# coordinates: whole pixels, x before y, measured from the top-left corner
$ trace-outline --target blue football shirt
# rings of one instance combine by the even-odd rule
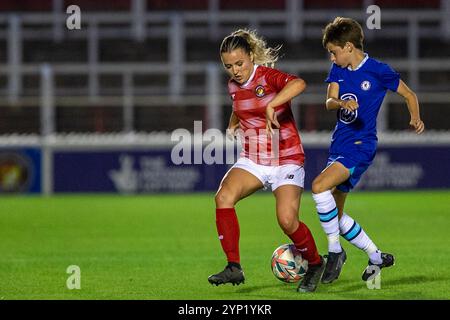
[[[325,81],[329,83],[334,82],[339,83],[339,98],[342,100],[353,99],[357,101],[359,106],[354,112],[348,111],[342,108],[337,111],[337,123],[332,136],[332,142],[330,148],[330,154],[341,154],[354,157],[361,152],[369,154],[375,152],[377,143],[377,139],[376,120],[383,100],[388,89],[396,93],[401,76],[388,65],[371,58],[365,53],[365,57],[359,66],[353,70],[349,67],[343,68],[333,63],[327,79]]]

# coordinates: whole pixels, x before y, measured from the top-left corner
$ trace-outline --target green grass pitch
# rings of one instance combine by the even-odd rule
[[[224,268],[225,260],[216,232],[213,194],[126,196],[97,195],[41,197],[0,197],[0,299],[156,299],[160,300],[203,299],[388,299],[450,299],[450,191],[428,191],[423,192],[389,192],[372,193],[356,192],[350,195],[346,211],[354,217],[382,250],[395,254],[396,266],[382,271],[381,290],[369,290],[360,277],[367,262],[367,255],[341,239],[349,257],[339,279],[332,284],[319,286],[314,294],[301,294],[296,292],[296,284],[285,284],[275,279],[270,270],[270,255],[279,244],[290,242],[277,225],[274,211],[275,203],[271,192],[260,192],[240,202],[237,207],[241,231],[241,260],[246,276],[246,283],[239,286],[211,286],[206,277]],[[326,253],[326,238],[321,228],[310,193],[305,193],[302,197],[301,218],[310,227],[321,253]],[[69,265],[78,265],[81,271],[81,289],[68,290],[66,284],[69,275],[66,271]]]

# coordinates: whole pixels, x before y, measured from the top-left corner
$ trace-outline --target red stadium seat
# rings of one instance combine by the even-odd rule
[[[199,0],[181,1],[151,0],[147,0],[147,6],[148,10],[208,10],[208,0]]]
[[[47,11],[51,10],[52,6],[52,0],[43,0],[39,1],[27,0],[18,1],[10,0],[2,0],[0,3],[0,12],[21,11]]]
[[[220,0],[220,10],[281,10],[285,9],[287,0],[283,1],[277,0],[267,0],[263,1],[257,0]],[[117,0],[103,1],[81,0],[64,0],[64,7],[74,4],[80,6],[81,10],[92,11],[118,11],[129,10],[131,7],[132,0]],[[192,0],[188,1],[170,0],[147,0],[147,9],[156,11],[161,10],[207,10],[209,5],[209,0]],[[0,12],[23,11],[23,12],[48,11],[52,10],[53,4],[53,0],[23,0],[19,1],[13,0],[2,0],[0,3]],[[375,0],[374,3],[382,8],[401,8],[405,9],[409,8],[413,9],[421,8],[434,9],[440,7],[440,0]],[[331,9],[335,8],[346,9],[360,9],[364,4],[364,0],[343,0],[339,1],[331,0],[304,0],[304,9]]]
[[[114,11],[129,10],[131,5],[131,0],[116,0],[104,1],[80,0],[66,0],[63,2],[63,6],[66,7],[70,5],[78,5],[82,10],[91,11]],[[24,12],[47,11],[51,11],[53,7],[53,0],[42,0],[38,1],[32,0],[23,0],[19,1],[9,0],[2,0],[0,3],[0,12],[4,12],[19,11]]]
[[[429,9],[436,9],[440,7],[440,0],[407,0],[409,1],[401,0],[376,0],[374,4],[378,5],[381,8],[386,8],[393,9],[391,8],[409,9],[407,8],[416,9],[420,8]]]

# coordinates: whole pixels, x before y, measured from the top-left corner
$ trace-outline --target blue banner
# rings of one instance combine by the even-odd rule
[[[171,150],[142,151],[74,152],[56,152],[54,156],[54,192],[117,192],[127,194],[165,192],[182,192],[205,191],[217,189],[220,180],[228,169],[228,165],[208,165],[204,164],[192,165],[174,165],[171,160]]]
[[[440,188],[450,188],[450,148],[443,146],[433,146],[431,147],[420,146],[416,147],[379,147],[373,163],[363,175],[355,189],[368,190],[400,190],[417,189]],[[306,157],[305,168],[306,173],[305,184],[306,189],[310,189],[313,180],[326,166],[328,155],[328,150],[321,148],[305,148]]]
[[[120,150],[91,152],[93,151],[57,151],[54,155],[54,192],[115,192],[127,194],[173,192],[183,193],[199,191],[216,191],[222,178],[231,165],[224,164],[207,164],[203,163],[175,165],[171,159],[171,148],[161,150],[136,151]],[[450,188],[450,147],[380,147],[373,163],[363,176],[356,189],[367,190],[402,190],[428,188]],[[325,167],[327,161],[328,153],[326,148],[306,148],[305,176],[305,188],[310,190],[312,181]]]

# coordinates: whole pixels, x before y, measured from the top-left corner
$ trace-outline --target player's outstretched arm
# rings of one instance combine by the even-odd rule
[[[408,108],[411,118],[409,125],[413,127],[416,133],[420,134],[424,131],[425,127],[423,122],[420,117],[419,105],[417,96],[401,79],[398,88],[396,92],[404,98]]]

